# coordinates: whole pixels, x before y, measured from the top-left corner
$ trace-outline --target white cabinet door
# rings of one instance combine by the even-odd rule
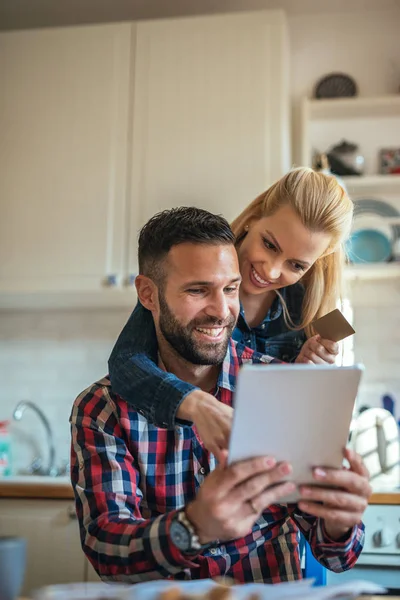
[[[26,596],[35,588],[53,584],[85,581],[85,559],[80,543],[78,523],[75,514],[74,501],[52,500],[0,499],[0,536],[20,536],[27,539],[27,565],[23,589],[21,595]]]
[[[134,70],[134,86],[130,199],[131,215],[130,268],[136,269],[136,231],[157,210],[182,205],[196,205],[223,214],[231,221],[255,196],[290,168],[289,125],[288,52],[285,16],[279,11],[257,12],[139,22],[137,28]]]
[[[0,256],[0,292],[88,291],[100,289],[108,275],[121,276],[126,245],[124,229],[125,223],[126,166],[130,68],[133,24],[105,25],[0,33]]]

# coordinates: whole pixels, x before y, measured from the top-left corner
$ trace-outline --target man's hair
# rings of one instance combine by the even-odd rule
[[[139,272],[153,280],[156,284],[161,284],[164,278],[163,273],[162,263],[172,247],[184,243],[204,244],[215,245],[220,244],[227,245],[235,243],[235,237],[228,223],[222,216],[213,214],[205,210],[194,207],[179,207],[160,212],[153,216],[143,227],[140,232],[138,246]]]

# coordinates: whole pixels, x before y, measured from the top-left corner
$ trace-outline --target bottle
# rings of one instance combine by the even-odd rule
[[[11,437],[9,429],[10,421],[0,421],[0,477],[5,477],[11,475]]]

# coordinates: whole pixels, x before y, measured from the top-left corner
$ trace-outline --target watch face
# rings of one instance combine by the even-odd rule
[[[170,529],[170,534],[172,541],[177,548],[182,551],[187,551],[191,549],[191,537],[190,533],[186,527],[181,523],[175,519],[171,522]]]

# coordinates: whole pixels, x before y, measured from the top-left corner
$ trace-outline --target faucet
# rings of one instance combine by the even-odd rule
[[[13,420],[20,421],[26,409],[30,408],[37,414],[44,426],[46,431],[49,451],[49,463],[47,469],[43,469],[41,466],[41,461],[37,459],[33,461],[31,469],[32,468],[33,472],[39,473],[37,474],[54,476],[56,475],[55,460],[55,450],[53,434],[48,419],[39,407],[34,403],[30,401],[20,401],[14,410],[13,415]]]

